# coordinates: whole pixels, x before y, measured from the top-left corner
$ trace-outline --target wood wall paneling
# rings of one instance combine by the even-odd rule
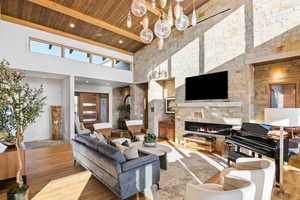
[[[126,23],[127,16],[130,9],[131,0],[89,0],[87,1],[81,0],[10,0],[2,0],[2,5],[1,12],[6,16],[6,20],[14,23],[30,26],[30,27],[78,40],[128,54],[134,53],[146,45],[141,43],[138,36],[143,27],[140,24],[141,19],[133,16],[133,25],[131,29],[127,28]],[[149,21],[149,27],[152,29],[159,16],[158,10],[150,8],[148,13]],[[186,14],[191,14],[193,7],[193,1],[189,0],[185,0],[182,4]],[[195,0],[195,8],[200,7],[209,0]],[[68,24],[74,23],[76,27],[72,28]],[[163,10],[167,13],[167,7]],[[118,43],[121,39],[124,43]],[[10,21],[7,17],[11,17]],[[148,0],[148,5],[150,1]]]

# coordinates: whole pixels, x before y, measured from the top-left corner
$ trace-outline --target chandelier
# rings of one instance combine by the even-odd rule
[[[187,29],[190,25],[190,21],[188,17],[184,14],[184,10],[180,3],[185,0],[175,0],[175,5],[173,8],[172,1],[174,0],[169,0],[169,7],[166,15],[165,11],[164,13],[164,9],[168,4],[168,0],[152,0],[151,4],[154,9],[160,9],[160,15],[154,26],[154,33],[149,27],[149,19],[147,15],[147,9],[148,11],[146,0],[132,0],[131,9],[128,14],[127,19],[127,27],[130,28],[132,27],[132,14],[135,16],[140,18],[141,20],[140,22],[143,28],[140,33],[139,37],[144,43],[149,44],[153,41],[155,35],[158,39],[158,48],[161,49],[163,48],[164,40],[170,36],[173,25],[178,31],[183,31]],[[194,26],[197,24],[197,16],[196,16],[194,0],[193,1],[193,11],[191,19],[191,25]]]

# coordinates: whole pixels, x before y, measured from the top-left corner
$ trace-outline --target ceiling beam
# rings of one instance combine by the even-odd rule
[[[132,56],[135,54],[134,53],[115,47],[105,44],[98,42],[85,38],[72,34],[61,31],[37,24],[31,22],[16,18],[1,14],[1,20],[4,20],[13,23],[25,26],[43,31],[61,36],[75,40],[87,43],[93,45],[108,49],[122,53],[128,55]]]
[[[76,10],[66,7],[62,5],[49,0],[26,0],[28,1],[41,6],[52,10],[77,19],[85,22],[99,27],[123,36],[139,42],[143,43],[140,39],[138,35],[135,34],[115,26],[110,24],[106,22],[82,13]]]

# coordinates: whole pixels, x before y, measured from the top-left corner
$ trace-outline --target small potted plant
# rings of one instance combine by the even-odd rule
[[[144,146],[149,147],[155,147],[156,145],[157,140],[157,136],[156,135],[152,133],[149,133],[145,135],[144,138]]]

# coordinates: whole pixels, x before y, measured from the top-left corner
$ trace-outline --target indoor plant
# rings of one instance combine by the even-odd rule
[[[144,146],[153,147],[157,146],[156,145],[157,137],[156,135],[152,133],[149,133],[145,135],[144,138]]]
[[[38,117],[42,111],[46,98],[42,96],[43,90],[42,86],[38,89],[34,89],[30,88],[28,84],[23,83],[24,78],[24,74],[18,71],[10,69],[8,61],[2,61],[0,64],[0,101],[1,109],[0,115],[1,123],[4,129],[11,135],[15,135],[15,143],[17,151],[18,159],[18,168],[16,176],[16,181],[18,186],[9,191],[10,194],[14,193],[14,199],[19,200],[24,200],[28,199],[28,186],[24,184],[22,176],[23,164],[21,157],[22,150],[21,145],[23,142],[24,132],[28,126],[35,122]]]

